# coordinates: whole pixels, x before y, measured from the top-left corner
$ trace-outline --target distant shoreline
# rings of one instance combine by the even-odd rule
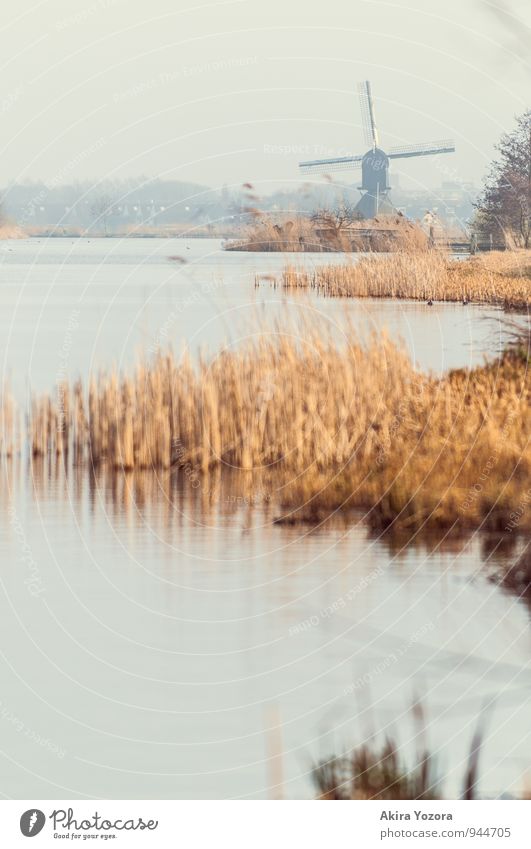
[[[99,233],[87,232],[83,233],[55,232],[47,233],[33,233],[25,234],[25,238],[37,239],[48,238],[89,239],[123,239],[127,238],[146,239],[197,239],[201,240],[210,239],[215,239],[220,240],[224,237],[218,235],[202,234],[194,234],[190,235],[182,233],[176,234],[170,234],[162,232],[148,233],[139,233],[135,232],[121,233]]]

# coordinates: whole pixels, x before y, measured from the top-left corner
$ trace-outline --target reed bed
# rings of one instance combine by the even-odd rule
[[[411,221],[400,215],[380,216],[376,219],[355,221],[351,222],[345,227],[334,227],[334,215],[325,215],[325,221],[318,221],[322,217],[317,214],[314,218],[316,236],[323,248],[329,251],[352,253],[361,252],[392,253],[396,252],[421,253],[427,251],[431,244],[429,236],[418,223]],[[327,226],[326,218],[330,219]]]
[[[354,421],[356,410],[348,411],[352,396],[363,392],[365,368],[379,375],[380,393],[398,398],[400,381],[410,379],[408,358],[383,339],[368,346],[350,345],[340,352],[332,341],[311,334],[306,340],[294,339],[293,333],[276,332],[240,349],[228,351],[194,365],[187,354],[177,361],[171,354],[158,356],[150,365],[141,364],[132,377],[119,377],[116,373],[102,374],[91,380],[86,392],[79,382],[72,388],[62,387],[58,401],[46,396],[34,400],[31,421],[31,447],[33,455],[64,452],[66,442],[80,460],[90,460],[96,465],[104,462],[116,468],[162,468],[190,463],[204,471],[217,465],[246,470],[277,466],[287,471],[302,470],[316,456],[322,469],[347,460],[363,435],[366,417]],[[336,368],[344,368],[350,377],[341,385],[333,381]],[[335,438],[345,419],[351,432]],[[370,408],[376,413],[374,401]]]
[[[260,252],[393,252],[398,251],[419,252],[426,251],[429,246],[428,236],[419,225],[401,216],[383,216],[373,221],[353,221],[345,225],[338,225],[333,213],[327,213],[321,221],[318,214],[312,218],[298,216],[289,219],[257,214],[251,224],[247,226],[240,238],[226,244],[225,250]]]
[[[310,219],[303,217],[295,217],[291,220],[276,221],[271,217],[259,215],[253,222],[245,228],[241,237],[225,245],[225,250],[252,252],[292,252],[319,251],[323,249]]]
[[[367,519],[375,529],[388,528],[412,531],[430,527],[453,528],[481,527],[502,532],[508,528],[511,514],[531,484],[531,455],[529,436],[531,426],[529,369],[527,361],[515,354],[507,353],[497,362],[477,369],[453,371],[443,378],[421,381],[407,387],[397,405],[385,403],[383,412],[370,423],[367,442],[345,467],[335,473],[307,471],[287,486],[283,493],[284,520],[299,519],[315,521],[332,512],[356,506],[368,509]],[[517,531],[531,531],[531,509],[523,512]],[[359,462],[368,447],[367,461]]]
[[[442,301],[487,303],[514,309],[527,309],[531,304],[531,251],[496,252],[462,261],[451,260],[443,251],[433,250],[426,252],[401,251],[387,257],[368,256],[342,265],[327,265],[309,270],[288,265],[283,272],[282,283],[285,288],[313,289],[326,296],[341,297],[360,297],[409,299],[427,301]]]
[[[366,509],[372,525],[408,527],[462,525],[504,529],[511,511],[531,482],[531,459],[528,440],[531,429],[530,387],[527,358],[509,351],[500,360],[472,371],[459,370],[439,379],[415,371],[407,355],[384,337],[372,338],[368,344],[347,341],[341,345],[316,330],[277,329],[274,333],[257,333],[254,342],[193,363],[187,354],[177,360],[170,352],[139,366],[133,375],[99,374],[84,388],[81,383],[62,387],[57,399],[46,397],[34,400],[30,424],[31,450],[34,456],[73,454],[74,461],[119,470],[184,468],[205,475],[220,467],[248,471],[251,494],[255,475],[270,474],[280,521],[317,520],[338,510]],[[522,515],[518,530],[531,529],[531,509]]]

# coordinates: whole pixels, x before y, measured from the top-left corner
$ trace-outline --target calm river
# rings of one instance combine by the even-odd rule
[[[237,481],[222,480],[209,504],[174,474],[137,474],[123,478],[94,477],[78,470],[65,476],[23,457],[1,463],[0,506],[1,609],[0,792],[10,798],[304,798],[312,795],[311,763],[383,732],[394,734],[413,758],[416,729],[410,708],[416,695],[422,698],[429,742],[450,795],[458,792],[470,741],[482,704],[496,698],[481,756],[481,794],[519,793],[531,762],[529,731],[531,684],[529,610],[489,579],[497,563],[515,551],[488,556],[497,543],[478,534],[459,542],[435,541],[402,549],[358,526],[289,527],[273,524],[274,512],[261,496],[249,506]],[[215,240],[33,240],[0,243],[0,363],[17,396],[53,389],[59,375],[79,376],[104,366],[130,367],[138,354],[160,343],[214,350],[280,316],[320,315],[338,336],[347,325],[363,334],[386,327],[393,338],[401,338],[420,367],[437,371],[478,362],[499,349],[502,313],[494,309],[384,301],[338,301],[282,291],[265,279],[255,287],[255,275],[277,276],[287,255],[223,253]],[[339,261],[332,255],[294,255],[293,262]]]

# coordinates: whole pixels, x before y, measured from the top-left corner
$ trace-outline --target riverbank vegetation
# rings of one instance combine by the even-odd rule
[[[367,345],[352,341],[354,330],[338,343],[313,329],[276,328],[273,333],[258,332],[255,341],[194,363],[167,353],[139,366],[133,376],[101,375],[86,387],[79,383],[61,386],[57,397],[35,398],[30,418],[30,444],[33,457],[71,454],[75,462],[121,470],[174,468],[208,476],[215,467],[248,471],[248,488],[252,493],[256,474],[266,479],[280,522],[317,521],[334,513],[364,510],[373,528],[482,527],[502,532],[511,523],[511,514],[531,485],[529,340],[481,368],[456,370],[439,379],[416,371],[405,353],[384,338],[373,338]],[[531,530],[531,510],[523,510],[516,531]]]
[[[260,252],[365,252],[426,251],[430,245],[429,236],[418,223],[409,220],[400,213],[389,216],[382,215],[371,221],[359,219],[353,207],[341,206],[320,209],[310,216],[282,217],[260,214],[256,214],[239,239],[227,242],[225,250]]]
[[[338,265],[326,265],[309,269],[288,265],[282,273],[282,285],[288,289],[310,289],[326,296],[412,299],[426,301],[474,302],[499,305],[506,308],[525,309],[531,304],[531,251],[508,251],[487,253],[462,261],[451,260],[443,251],[434,250],[424,253],[399,252],[390,257],[365,256],[356,261]]]
[[[309,217],[299,216],[277,220],[273,217],[265,215],[257,215],[251,223],[243,227],[238,237],[229,241],[225,245],[225,250],[234,251],[259,252],[318,252],[322,249]]]

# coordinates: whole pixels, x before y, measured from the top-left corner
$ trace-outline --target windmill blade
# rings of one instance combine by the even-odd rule
[[[397,159],[440,154],[445,153],[450,153],[455,152],[455,143],[450,139],[431,142],[406,145],[396,147],[391,149],[387,154],[390,159]]]
[[[354,156],[337,158],[320,160],[307,161],[299,163],[299,168],[305,173],[325,173],[331,171],[340,171],[360,167],[363,158],[363,154],[358,156]]]
[[[365,142],[372,148],[379,146],[379,137],[376,125],[374,107],[370,83],[369,80],[359,84],[358,89]]]

